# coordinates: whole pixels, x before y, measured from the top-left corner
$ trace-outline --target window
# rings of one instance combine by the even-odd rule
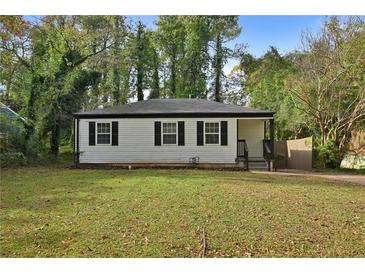
[[[176,123],[163,123],[162,134],[163,132],[163,143],[164,145],[169,144],[176,144],[177,138],[177,128]]]
[[[110,131],[111,133],[110,127],[110,123],[97,123],[97,144],[110,144]]]
[[[219,123],[217,122],[209,122],[205,123],[205,144],[219,144]]]

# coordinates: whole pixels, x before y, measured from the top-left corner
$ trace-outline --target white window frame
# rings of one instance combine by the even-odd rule
[[[95,129],[96,133],[95,131],[96,141],[96,145],[104,146],[108,146],[111,145],[111,141],[112,135],[111,137],[112,127],[111,122],[97,122],[96,125]],[[98,143],[98,134],[102,134],[105,135],[109,133],[98,133],[98,124],[109,124],[109,130],[110,128],[109,135],[109,143],[105,144],[105,143],[102,144]]]
[[[176,146],[178,143],[178,126],[177,122],[171,121],[165,121],[167,122],[162,122],[161,129],[161,135],[162,141],[161,139],[161,144],[165,146]],[[175,133],[176,139],[175,137],[176,142],[173,144],[165,144],[164,141],[164,135],[171,135],[174,133],[164,133],[163,130],[164,124],[175,124],[176,131]]]
[[[205,121],[204,124],[204,145],[209,145],[207,146],[213,145],[211,146],[216,146],[220,145],[221,141],[221,138],[220,121]],[[217,123],[218,125],[218,133],[206,133],[206,124],[208,123]],[[206,142],[206,134],[218,134],[218,143],[213,144],[207,143]]]

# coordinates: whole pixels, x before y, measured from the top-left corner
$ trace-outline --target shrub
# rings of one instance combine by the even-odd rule
[[[333,140],[329,140],[328,142],[323,145],[317,145],[315,149],[315,152],[316,166],[322,168],[322,167],[331,168],[335,168],[340,166],[341,160],[340,153],[338,148],[335,144]]]
[[[27,162],[26,158],[23,153],[19,152],[3,152],[1,153],[0,154],[0,166],[2,167],[19,166],[23,166],[27,164]]]

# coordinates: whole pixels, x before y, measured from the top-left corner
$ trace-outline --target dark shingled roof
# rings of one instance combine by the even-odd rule
[[[101,109],[97,109],[90,111],[74,113],[75,117],[84,118],[130,118],[159,117],[238,117],[273,117],[274,112],[270,111],[257,109],[222,103],[200,99],[152,99],[148,100]]]

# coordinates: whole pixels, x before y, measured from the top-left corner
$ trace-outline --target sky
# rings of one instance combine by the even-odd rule
[[[229,47],[233,48],[235,44],[240,43],[247,44],[247,51],[257,57],[262,56],[270,46],[274,46],[283,54],[300,48],[301,34],[304,31],[318,32],[322,23],[327,18],[324,16],[245,16],[239,16],[239,24],[242,28],[241,34],[235,39],[229,42]],[[146,27],[152,30],[155,28],[154,22],[157,20],[157,16],[127,16],[127,20],[137,21],[140,20],[146,25]],[[236,60],[229,60],[225,67],[225,72],[228,73],[234,65],[239,62]]]

